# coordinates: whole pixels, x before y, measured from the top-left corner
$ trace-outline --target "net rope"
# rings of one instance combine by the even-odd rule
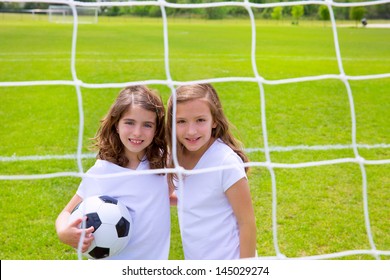
[[[89,175],[85,173],[82,163],[82,159],[95,157],[95,154],[83,154],[84,114],[81,88],[121,88],[132,85],[164,85],[170,88],[174,103],[173,110],[173,120],[176,115],[176,97],[175,86],[198,83],[249,82],[258,83],[264,147],[260,148],[247,149],[247,152],[261,151],[265,154],[266,162],[250,162],[243,165],[246,166],[266,168],[270,174],[272,187],[272,221],[273,243],[276,254],[275,256],[259,256],[258,259],[292,259],[284,255],[279,248],[277,210],[277,185],[275,173],[275,169],[280,168],[289,169],[350,163],[354,163],[359,165],[362,178],[362,189],[365,227],[370,249],[352,250],[327,254],[299,257],[293,259],[330,259],[362,254],[370,255],[379,260],[381,255],[390,256],[390,251],[378,250],[373,237],[368,209],[367,178],[365,165],[379,165],[390,164],[390,159],[378,160],[366,160],[359,153],[359,148],[389,148],[390,144],[363,145],[357,143],[355,109],[354,100],[349,81],[356,80],[366,80],[390,78],[390,73],[353,76],[345,74],[341,56],[334,12],[332,7],[345,7],[364,6],[388,4],[390,0],[385,0],[362,2],[341,3],[330,0],[263,3],[252,3],[247,0],[240,2],[219,2],[196,4],[185,4],[169,3],[164,0],[128,2],[98,2],[60,1],[43,0],[39,1],[15,0],[20,3],[35,2],[68,5],[73,13],[73,25],[71,51],[71,68],[72,80],[51,80],[0,82],[0,87],[10,87],[63,85],[74,86],[77,96],[79,120],[77,151],[76,155],[8,157],[0,157],[0,161],[46,160],[51,159],[57,160],[74,158],[77,160],[78,172],[60,172],[45,174],[17,175],[0,175],[0,180],[30,180],[60,177],[100,178],[128,176],[128,172],[102,175]],[[163,25],[164,47],[165,80],[150,80],[132,81],[124,83],[86,83],[78,78],[76,64],[76,47],[79,21],[76,7],[149,6],[160,6]],[[219,7],[225,6],[238,6],[246,9],[250,18],[251,28],[251,63],[254,77],[226,77],[187,81],[176,81],[172,79],[169,66],[168,23],[166,8],[189,9]],[[293,6],[295,5],[326,5],[329,11],[339,74],[330,74],[283,79],[271,80],[266,79],[259,74],[256,62],[256,27],[254,14],[251,8],[270,8],[280,6]],[[266,102],[264,85],[277,85],[313,81],[325,80],[327,79],[338,79],[344,84],[348,96],[351,121],[351,145],[345,145],[274,147],[270,147],[268,142],[266,110]],[[332,149],[352,149],[355,157],[292,164],[272,162],[270,153],[274,151],[315,150],[329,150]],[[196,170],[186,170],[178,164],[176,149],[172,149],[172,156],[176,167],[172,169],[164,169],[163,172],[177,173],[179,178],[179,188],[183,186],[183,175],[203,173],[230,168],[226,166]],[[160,174],[161,170],[137,171],[143,174]],[[176,128],[174,124],[172,134],[176,136]],[[176,147],[176,137],[173,137],[173,147]],[[81,258],[80,247],[78,251],[79,258]],[[84,240],[82,236],[80,243]]]

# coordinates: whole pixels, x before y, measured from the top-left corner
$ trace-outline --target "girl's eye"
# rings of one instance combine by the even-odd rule
[[[180,124],[185,123],[185,121],[183,120],[179,120],[175,123]]]

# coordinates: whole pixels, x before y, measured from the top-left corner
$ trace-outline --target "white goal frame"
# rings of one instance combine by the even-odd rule
[[[50,5],[47,12],[48,16],[48,21],[56,23],[74,23],[74,18],[71,6],[66,5]],[[98,7],[88,6],[85,7],[81,6],[76,6],[77,20],[78,24],[94,24],[98,23]]]

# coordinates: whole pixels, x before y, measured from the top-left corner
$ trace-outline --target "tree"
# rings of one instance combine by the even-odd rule
[[[276,6],[278,7],[274,7],[271,14],[272,19],[280,20],[282,17],[283,7],[281,6]]]
[[[322,5],[319,7],[318,14],[320,18],[320,19],[324,21],[324,25],[326,20],[327,22],[330,18],[330,15],[328,7],[324,5]]]
[[[303,15],[304,13],[304,7],[300,5],[295,5],[297,6],[293,6],[291,10],[291,14],[293,19],[293,24],[297,24],[298,26],[299,20]]]
[[[206,8],[205,11],[205,17],[208,19],[222,19],[224,18],[226,14],[226,10],[225,7],[213,7],[209,8]]]
[[[355,20],[356,26],[356,28],[359,21],[363,18],[366,12],[366,9],[363,7],[355,7],[357,6],[350,8],[350,12],[349,16],[351,20]]]

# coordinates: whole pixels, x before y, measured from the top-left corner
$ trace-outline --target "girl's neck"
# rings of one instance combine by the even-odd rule
[[[126,167],[127,168],[134,170],[136,170],[138,168],[140,161],[131,160],[131,162],[130,160]]]
[[[130,154],[132,155],[127,155],[128,163],[126,167],[127,168],[134,170],[136,170],[138,167],[141,161],[145,154],[141,155],[142,154],[135,155],[137,154]]]
[[[216,139],[213,137],[211,137],[208,143],[205,145],[200,149],[196,151],[188,151],[183,145],[181,151],[179,154],[179,162],[181,166],[188,170],[193,170],[201,158],[204,154],[215,141]]]

